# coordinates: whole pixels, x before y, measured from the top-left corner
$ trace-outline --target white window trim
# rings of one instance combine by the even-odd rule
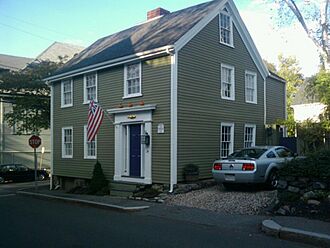
[[[254,73],[256,72],[246,70],[245,73],[245,102],[250,103],[257,104],[257,73]],[[255,80],[254,81],[254,90],[255,88],[254,95],[254,101],[248,101],[247,98],[247,85],[246,76],[247,74],[252,75],[253,75]]]
[[[127,79],[127,66],[131,65],[133,64],[126,64],[124,67],[124,94],[123,99],[138,97],[141,97],[142,95],[142,63],[140,62],[136,63],[132,63],[135,64],[139,64],[139,84],[140,92],[138,93],[132,94],[128,94]]]
[[[95,137],[95,156],[88,156],[88,152],[87,139],[87,125],[84,125],[84,159],[97,159],[97,134]]]
[[[234,101],[235,99],[235,67],[230,65],[224,64],[221,63],[220,80],[220,90],[221,98],[223,99],[230,100]],[[231,97],[227,97],[223,95],[222,84],[222,68],[230,69],[231,71],[232,84],[231,91]]]
[[[245,145],[246,139],[245,141],[246,132],[246,128],[253,128],[253,134],[252,147],[255,146],[256,142],[256,125],[254,124],[245,124],[244,127],[244,139],[243,143],[244,141],[243,145],[245,149]]]
[[[225,157],[221,157],[222,140],[222,127],[225,126],[229,126],[231,127],[231,131],[230,136],[231,134],[231,140],[229,148],[229,152],[228,155],[232,153],[233,153],[234,149],[234,129],[235,127],[234,123],[232,123],[222,122],[220,128],[220,158],[224,158]]]
[[[73,146],[74,142],[73,137],[73,126],[69,126],[67,127],[62,127],[62,145],[61,143],[62,149],[62,158],[73,158]],[[72,131],[72,154],[70,155],[65,155],[64,139],[64,130],[66,130],[67,129],[71,129]]]
[[[97,72],[94,72],[90,73],[84,74],[84,80],[83,78],[84,84],[84,90],[83,88],[84,94],[84,100],[83,104],[89,104],[90,100],[87,100],[87,96],[86,83],[86,75],[95,74],[95,78],[96,92],[96,99],[93,100],[96,102],[98,102],[98,76]]]
[[[73,80],[71,79],[69,80],[62,80],[61,83],[61,108],[72,107],[73,105]],[[64,104],[64,82],[68,82],[66,81],[70,81],[71,87],[71,104]]]
[[[234,48],[233,35],[233,21],[231,16],[228,12],[224,11],[220,11],[219,16],[218,14],[219,18],[219,40],[221,44]],[[229,17],[230,25],[230,42],[229,44],[222,41],[221,40],[221,14],[225,15]]]

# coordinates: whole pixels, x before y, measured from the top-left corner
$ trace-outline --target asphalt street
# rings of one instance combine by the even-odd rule
[[[264,235],[259,229],[260,218],[252,218],[245,216],[218,216],[208,211],[178,207],[172,207],[159,204],[141,212],[125,213],[54,201],[44,200],[15,195],[15,190],[30,185],[15,184],[0,185],[0,218],[1,222],[0,235],[0,247],[268,247],[311,247],[301,244],[282,240]]]

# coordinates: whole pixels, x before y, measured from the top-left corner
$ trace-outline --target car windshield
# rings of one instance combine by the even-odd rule
[[[253,158],[257,159],[263,154],[267,151],[267,149],[257,148],[247,148],[249,149],[244,149],[237,151],[236,151],[228,156],[228,158]]]

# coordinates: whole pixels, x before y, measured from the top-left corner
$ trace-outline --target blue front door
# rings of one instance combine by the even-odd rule
[[[130,160],[130,176],[135,177],[141,177],[141,125],[139,124],[132,124],[134,125],[130,125],[130,152],[130,156],[129,154]]]

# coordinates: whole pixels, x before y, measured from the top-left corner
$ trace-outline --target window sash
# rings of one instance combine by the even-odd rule
[[[233,152],[233,136],[234,126],[231,124],[225,124],[221,125],[221,138],[220,153],[220,157],[223,158],[227,157],[229,154]]]
[[[251,73],[246,72],[245,79],[245,92],[246,102],[250,102],[255,103],[256,101],[256,75]]]
[[[230,45],[232,44],[232,26],[231,17],[228,15],[224,13],[220,13],[220,41],[223,43]]]
[[[62,107],[69,106],[67,105],[72,105],[72,97],[73,93],[72,88],[72,81],[70,80],[66,80],[68,81],[62,81]]]
[[[255,126],[247,125],[246,127],[245,125],[244,134],[244,148],[246,148],[250,147],[255,146],[255,131],[256,127]]]
[[[125,96],[132,96],[137,95],[141,93],[141,64],[139,63],[136,64],[126,65],[125,76]]]
[[[96,159],[97,155],[97,134],[92,141],[87,141],[87,125],[85,125],[84,128],[84,158],[87,159]]]
[[[71,128],[63,128],[62,136],[63,135],[62,141],[63,151],[62,149],[63,155],[63,157],[72,157],[73,153],[73,129]]]
[[[96,73],[91,74],[85,75],[85,101],[95,100],[96,102],[97,98],[97,84]]]
[[[233,100],[234,98],[234,69],[222,65],[221,68],[221,92],[222,98],[229,99]]]

